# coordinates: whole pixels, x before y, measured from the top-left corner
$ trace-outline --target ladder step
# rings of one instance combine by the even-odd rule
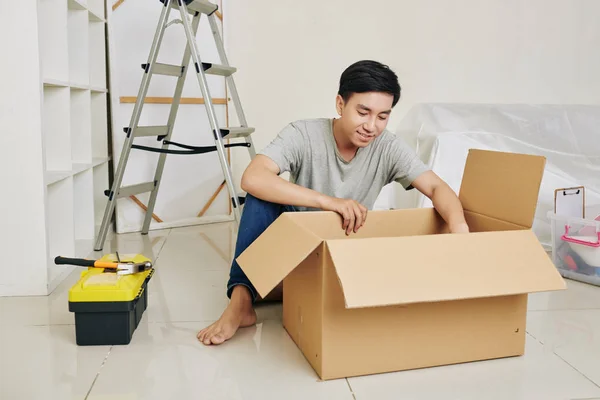
[[[213,14],[218,9],[218,5],[212,3],[204,0],[182,0],[186,5],[189,12],[192,13],[198,12],[209,15]],[[177,2],[173,2],[173,8],[177,8]]]
[[[226,139],[241,138],[250,136],[255,130],[255,128],[249,127],[231,127],[225,128],[220,129],[222,139]]]
[[[172,65],[160,63],[155,63],[153,69],[154,74],[170,76],[180,77],[184,71],[185,68],[182,66]],[[150,70],[148,64],[141,64],[142,68],[147,72]]]
[[[227,77],[232,75],[238,70],[234,67],[226,66],[217,64],[207,63],[202,63],[203,70],[210,75],[215,75]]]
[[[134,130],[135,134],[134,137],[138,137],[161,136],[168,136],[169,126],[139,126]],[[129,128],[128,127],[124,128],[125,133],[129,133]]]
[[[237,197],[240,204],[240,206],[244,205],[246,198],[246,193],[242,193],[244,192],[240,193],[237,193]],[[234,198],[231,198],[232,205],[235,205],[234,200]]]
[[[143,183],[129,186],[125,186],[120,188],[116,197],[117,198],[129,197],[130,196],[153,191],[155,187],[155,182],[146,182],[148,183]]]

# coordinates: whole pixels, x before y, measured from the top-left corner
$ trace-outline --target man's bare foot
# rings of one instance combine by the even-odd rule
[[[197,336],[198,340],[206,345],[216,344],[220,344],[231,338],[239,328],[252,326],[256,323],[257,317],[252,305],[252,298],[248,289],[244,285],[239,285],[234,288],[231,296],[231,300],[229,304],[218,321],[206,328],[200,331]]]

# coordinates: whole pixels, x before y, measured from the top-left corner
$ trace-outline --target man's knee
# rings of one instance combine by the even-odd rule
[[[241,230],[252,230],[257,229],[261,231],[267,228],[282,213],[283,209],[282,205],[263,200],[249,194],[247,194],[244,204],[242,212],[241,227],[240,225]]]

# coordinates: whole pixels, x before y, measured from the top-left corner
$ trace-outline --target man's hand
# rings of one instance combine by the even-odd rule
[[[326,211],[335,211],[343,217],[343,224],[342,226],[345,231],[348,236],[352,231],[357,232],[359,228],[363,226],[367,217],[367,208],[361,204],[351,199],[343,199],[325,196],[320,200],[319,208],[320,208]]]
[[[467,224],[465,223],[458,223],[460,224],[455,224],[450,226],[449,229],[450,229],[450,233],[469,233],[469,228]]]

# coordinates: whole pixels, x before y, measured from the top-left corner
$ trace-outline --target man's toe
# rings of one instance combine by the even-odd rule
[[[214,344],[221,344],[225,341],[225,337],[223,333],[222,332],[211,336],[213,337],[209,340]]]
[[[208,337],[209,337],[213,329],[211,328],[213,327],[209,327],[204,329],[199,333],[198,338],[201,342],[205,342],[207,338]]]
[[[212,344],[211,343],[211,339],[214,335],[214,332],[210,331],[212,332],[208,332],[202,339],[203,344],[208,345]]]

